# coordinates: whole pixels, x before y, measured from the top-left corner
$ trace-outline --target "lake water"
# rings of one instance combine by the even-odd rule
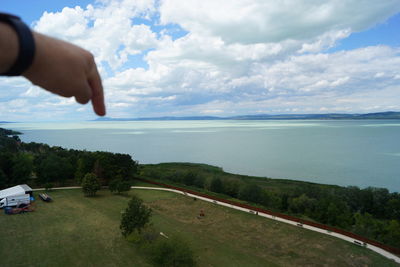
[[[26,142],[40,142],[67,148],[109,151],[129,154],[141,163],[182,162],[206,163],[222,167],[229,172],[275,178],[285,178],[331,184],[386,187],[391,191],[400,191],[400,121],[367,120],[369,121],[316,121],[310,120],[292,121],[151,121],[56,123],[17,123],[0,125],[0,127],[18,130],[23,132],[21,139]]]

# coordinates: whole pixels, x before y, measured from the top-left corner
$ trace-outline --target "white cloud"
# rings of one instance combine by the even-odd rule
[[[233,0],[229,1],[221,0],[188,0],[184,1],[176,0],[163,0],[160,9],[162,23],[177,23],[190,32],[221,37],[225,42],[252,43],[280,42],[287,39],[306,40],[313,38],[331,31],[349,29],[354,32],[364,30],[376,24],[384,21],[387,17],[400,11],[400,2],[396,0],[377,1],[373,0],[323,1],[297,0],[290,1],[282,0]]]
[[[87,12],[78,6],[74,8],[65,7],[61,12],[54,13],[45,11],[39,21],[36,22],[34,27],[37,31],[61,38],[81,38],[85,35],[89,21],[88,16],[89,18],[90,10],[94,9],[92,6],[88,6]]]
[[[58,12],[45,12],[33,26],[36,30],[83,46],[94,54],[102,74],[109,116],[114,117],[215,114],[224,115],[259,113],[351,112],[388,108],[400,110],[400,105],[393,100],[400,97],[400,89],[398,82],[400,75],[400,48],[384,46],[366,47],[358,49],[328,53],[327,49],[335,46],[339,40],[346,38],[353,32],[368,29],[400,11],[399,0],[378,1],[366,0],[331,1],[285,0],[234,0],[230,1],[214,0],[193,1],[161,0],[102,0],[85,7],[67,7]],[[78,105],[71,99],[65,100],[41,90],[20,79],[0,79],[0,86],[13,92],[9,98],[2,92],[0,96],[4,103],[0,109],[3,118],[21,118],[39,114],[38,118],[50,118],[54,116],[67,116],[73,118],[92,118],[91,108]],[[187,34],[182,37],[174,36],[173,23],[186,30]]]
[[[198,112],[202,113],[206,110],[223,110],[229,113],[235,113],[245,112],[252,113],[258,109],[271,112],[300,110],[300,111],[317,112],[322,104],[326,111],[351,111],[368,110],[378,98],[382,106],[399,106],[392,99],[378,96],[382,92],[386,92],[383,96],[390,92],[390,95],[398,94],[397,99],[400,95],[400,87],[396,78],[397,72],[400,65],[400,49],[380,46],[347,51],[343,51],[330,54],[312,54],[292,56],[284,60],[269,62],[257,62],[249,65],[247,75],[236,75],[235,71],[220,71],[210,77],[208,68],[204,72],[195,65],[186,64],[185,68],[179,68],[179,75],[173,72],[167,72],[158,79],[148,80],[148,88],[162,88],[162,94],[175,94],[175,104],[189,108],[194,113]],[[339,99],[373,95],[375,97],[365,97],[364,101],[346,102]],[[383,83],[380,75],[376,76],[376,73],[385,73],[385,80]],[[164,86],[176,78],[173,87]],[[187,108],[181,109],[182,113],[188,112]],[[249,103],[242,107],[238,103]],[[160,101],[156,97],[150,101]],[[211,108],[208,103],[214,103]],[[236,65],[232,65],[233,70]]]
[[[349,29],[344,29],[342,30],[333,30],[325,33],[315,38],[313,38],[309,41],[303,43],[301,48],[298,52],[298,53],[302,53],[311,52],[315,53],[334,46],[336,42],[347,37],[351,34],[351,30]]]
[[[101,1],[101,4],[95,6],[89,5],[85,8],[78,6],[72,8],[66,7],[60,12],[53,13],[45,12],[41,18],[34,25],[34,29],[40,32],[48,34],[74,43],[80,45],[94,53],[98,62],[106,62],[110,66],[115,69],[119,67],[126,62],[129,55],[137,54],[156,45],[156,36],[147,25],[133,25],[132,18],[137,17],[146,18],[155,11],[154,0],[124,0],[122,1]]]
[[[345,77],[341,77],[331,82],[330,86],[335,87],[343,85],[349,81],[351,79],[347,76],[343,76]]]

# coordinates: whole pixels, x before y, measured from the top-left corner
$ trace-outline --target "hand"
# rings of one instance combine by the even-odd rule
[[[33,83],[51,92],[64,97],[70,97],[74,96],[78,103],[85,104],[91,100],[95,113],[102,117],[106,113],[105,109],[103,89],[100,76],[97,69],[92,53],[70,43],[55,39],[39,33],[33,32],[36,46],[34,61],[30,67],[23,75]]]

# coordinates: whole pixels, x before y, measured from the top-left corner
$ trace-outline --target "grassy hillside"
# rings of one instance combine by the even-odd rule
[[[355,186],[344,187],[291,180],[266,178],[232,174],[225,172],[220,168],[204,164],[184,163],[162,163],[156,164],[139,165],[139,177],[193,190],[227,199],[239,200],[274,211],[287,214],[342,229],[396,248],[400,250],[400,194],[396,192],[390,192],[384,188],[369,187],[361,189]]]
[[[279,223],[242,212],[237,211],[167,192],[134,190],[154,211],[152,220],[155,227],[169,236],[178,235],[189,243],[194,252],[199,266],[336,266],[396,266],[394,263],[368,250],[340,240],[303,229]],[[11,216],[0,214],[0,223],[3,227],[0,242],[0,266],[148,266],[146,259],[136,250],[135,246],[123,239],[119,230],[120,213],[126,206],[130,196],[113,196],[107,191],[101,191],[97,197],[85,199],[79,189],[51,192],[55,201],[51,203],[36,202],[37,210],[33,213]],[[204,209],[206,215],[204,219],[196,219],[200,209]]]
[[[217,177],[223,179],[236,179],[241,181],[254,183],[262,187],[275,192],[282,192],[289,193],[296,192],[298,188],[307,186],[321,188],[340,188],[339,186],[333,185],[320,184],[295,180],[270,178],[253,176],[242,175],[224,172],[222,168],[206,164],[190,163],[173,162],[171,163],[147,164],[141,164],[139,168],[139,173],[144,174],[144,177],[149,176],[149,178],[159,177],[160,175],[165,177],[175,175],[180,173],[185,174],[189,172],[204,176],[206,178],[210,178]]]

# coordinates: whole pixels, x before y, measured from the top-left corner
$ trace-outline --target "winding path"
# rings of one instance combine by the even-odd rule
[[[353,238],[341,234],[305,224],[302,224],[298,222],[272,215],[262,212],[244,208],[233,204],[226,203],[202,196],[179,190],[167,188],[156,187],[152,187],[132,186],[131,189],[154,190],[167,191],[176,193],[184,195],[190,197],[192,197],[219,205],[254,214],[263,217],[299,227],[313,231],[332,236],[349,242],[361,246],[363,246],[383,256],[396,262],[396,263],[400,263],[400,257],[383,249],[373,245],[364,243],[363,241]],[[62,187],[52,188],[52,190],[71,189],[78,189],[82,187],[73,187]],[[37,189],[33,189],[33,191],[40,191],[45,189],[43,188],[39,188]]]

